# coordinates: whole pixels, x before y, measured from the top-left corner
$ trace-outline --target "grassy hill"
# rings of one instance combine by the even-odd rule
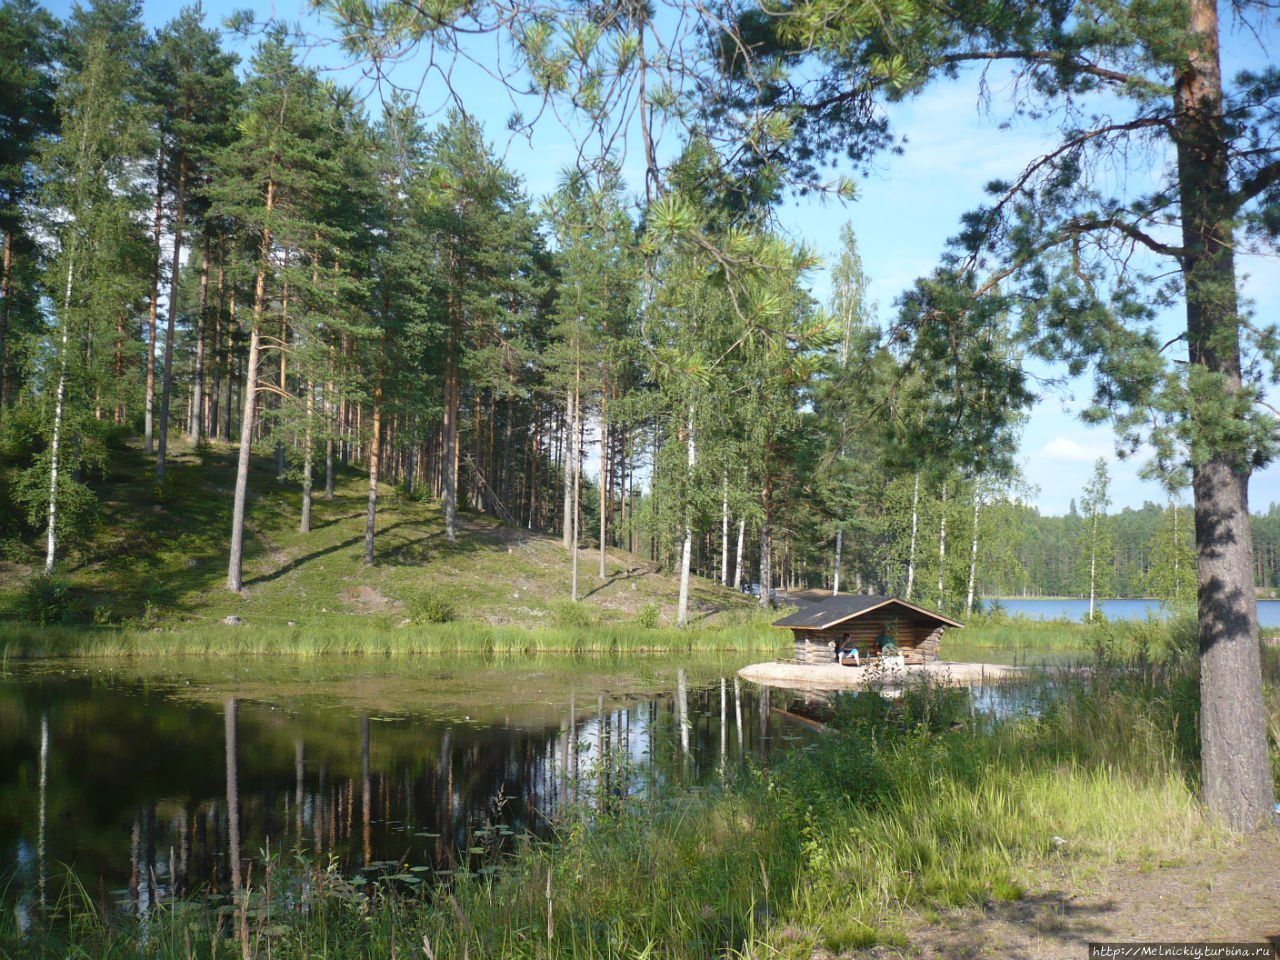
[[[490,638],[533,627],[554,647],[550,632],[562,631],[562,642],[579,645],[581,632],[649,630],[654,643],[674,624],[678,582],[647,560],[623,551],[608,551],[605,580],[598,577],[598,551],[582,550],[579,557],[580,604],[570,602],[571,562],[558,537],[500,525],[489,517],[460,513],[457,543],[447,542],[439,502],[405,497],[386,484],[380,488],[375,564],[362,564],[367,478],[354,470],[341,472],[333,500],[316,497],[310,534],[298,533],[300,494],[297,481],[277,482],[272,458],[257,457],[251,473],[246,539],[245,588],[238,596],[225,588],[235,453],[224,445],[195,449],[178,445],[170,454],[169,476],[162,490],[155,485],[150,460],[132,445],[114,450],[107,475],[93,484],[99,499],[97,518],[85,535],[63,541],[61,572],[52,584],[40,584],[42,532],[20,529],[3,542],[0,560],[0,610],[6,611],[7,633],[22,632],[18,623],[43,620],[85,632],[201,632],[317,632],[350,638],[372,632],[463,637],[482,625]],[[697,577],[691,585],[691,619],[700,632],[759,628],[761,618],[752,599]],[[222,622],[237,616],[242,623],[232,629]]]

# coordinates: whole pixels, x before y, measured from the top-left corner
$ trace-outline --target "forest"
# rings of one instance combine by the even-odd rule
[[[695,225],[688,213],[646,209],[607,161],[566,173],[555,196],[531,198],[471,117],[459,112],[430,127],[403,97],[373,116],[355,95],[303,67],[285,31],[270,32],[243,66],[193,7],[151,37],[132,4],[99,2],[61,23],[26,0],[5,2],[4,266],[0,326],[0,426],[6,464],[5,550],[14,559],[40,534],[47,573],[95,517],[94,479],[109,469],[112,446],[137,439],[154,459],[154,496],[163,498],[168,442],[239,445],[242,476],[251,455],[273,459],[279,482],[297,493],[306,530],[312,495],[332,496],[335,464],[360,466],[371,477],[365,560],[376,560],[377,481],[442,501],[448,519],[461,508],[586,544],[606,543],[735,586],[756,582],[894,593],[968,611],[982,595],[1080,595],[1089,592],[1083,561],[1092,539],[1077,515],[1043,518],[1026,505],[1013,456],[1019,422],[946,391],[962,379],[981,394],[1018,375],[1009,317],[988,316],[969,350],[940,352],[910,321],[926,291],[903,297],[901,317],[882,329],[868,307],[855,235],[846,228],[830,303],[817,303],[806,284],[814,259],[769,233],[766,193],[749,205],[739,196],[748,173],[727,168],[705,141],[690,141],[671,172],[698,201]],[[1192,591],[1191,522],[1169,503],[1104,519],[1105,595],[1177,597]],[[1254,521],[1257,584],[1277,587],[1275,511]],[[922,459],[901,454],[939,415],[954,449]],[[228,585],[237,590],[244,492],[239,483]],[[714,236],[729,255],[698,245]],[[965,428],[988,432],[966,445]]]
[[[511,525],[562,532],[566,543],[607,543],[735,586],[755,582],[891,591],[972,608],[993,530],[994,509],[1012,478],[1013,418],[979,451],[956,442],[954,454],[912,463],[895,454],[930,413],[958,419],[968,415],[944,387],[962,377],[1010,377],[1015,363],[1006,323],[993,315],[966,354],[929,356],[932,344],[887,337],[868,314],[855,236],[846,230],[831,304],[817,304],[805,283],[814,258],[769,232],[767,195],[746,204],[739,195],[746,172],[729,170],[705,141],[690,141],[671,173],[697,195],[697,222],[660,200],[644,209],[608,161],[566,172],[554,196],[533,199],[465,112],[429,126],[402,97],[372,117],[354,94],[305,69],[284,30],[269,31],[243,66],[193,7],[150,37],[132,4],[100,1],[60,24],[34,5],[5,3],[6,99],[3,313],[0,317],[0,412],[10,502],[4,533],[14,560],[38,537],[47,574],[95,518],[94,480],[110,469],[112,447],[137,441],[154,460],[154,497],[164,498],[169,443],[238,445],[240,468],[228,544],[230,589],[239,589],[248,458],[271,458],[281,484],[299,496],[305,532],[313,496],[332,496],[335,466],[358,465],[370,477],[365,562],[376,561],[378,482],[442,502],[450,536],[457,509],[485,512]]]

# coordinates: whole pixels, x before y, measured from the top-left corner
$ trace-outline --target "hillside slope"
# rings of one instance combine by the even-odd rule
[[[297,481],[277,482],[272,457],[257,457],[253,463],[246,537],[245,590],[237,596],[224,588],[234,473],[234,451],[217,445],[199,451],[179,446],[170,453],[169,478],[162,492],[155,488],[149,462],[133,445],[114,451],[108,476],[92,484],[100,500],[97,519],[86,536],[63,543],[63,622],[167,624],[213,622],[235,615],[248,624],[325,623],[360,617],[371,627],[445,618],[492,624],[576,626],[640,620],[672,625],[679,581],[658,571],[656,564],[622,551],[608,551],[604,581],[597,576],[599,553],[582,549],[579,558],[580,605],[570,602],[571,561],[558,537],[500,525],[489,518],[460,512],[457,543],[447,542],[439,503],[402,497],[391,486],[381,486],[374,565],[362,564],[367,479],[354,471],[341,472],[334,500],[315,497],[311,533],[298,533],[300,494]],[[40,569],[41,532],[27,529],[5,541],[0,567],[0,605],[12,619],[30,615],[29,584]],[[755,606],[749,598],[697,577],[691,585],[691,619],[704,625],[751,617]]]

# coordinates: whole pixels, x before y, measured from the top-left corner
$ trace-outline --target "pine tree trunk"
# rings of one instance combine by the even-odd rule
[[[14,233],[11,229],[5,231],[2,258],[0,262],[0,416],[1,418],[8,398],[9,387],[7,375],[8,360],[7,355],[7,337],[10,313]],[[14,200],[11,194],[10,201]]]
[[[324,500],[331,501],[335,498],[335,453],[338,405],[334,400],[334,383],[331,378],[326,385],[326,391],[328,418],[325,459],[325,479]]]
[[[198,443],[204,434],[204,402],[206,313],[211,262],[211,238],[206,230],[202,256],[198,310],[196,319],[195,368],[192,384],[190,421],[188,425],[188,433],[193,443]]]
[[[243,589],[243,544],[249,468],[253,432],[261,333],[261,321],[265,310],[266,294],[266,276],[269,264],[271,237],[269,229],[264,228],[261,233],[258,265],[255,282],[253,313],[248,358],[243,389],[243,405],[233,510],[228,579],[228,589],[236,593]],[[268,214],[274,208],[275,190],[273,181],[267,181],[266,208]]]
[[[1247,452],[1223,450],[1192,469],[1196,536],[1201,679],[1201,761],[1203,798],[1211,813],[1235,831],[1252,831],[1273,818],[1274,797],[1261,678],[1250,526],[1247,496],[1251,467]],[[1217,4],[1210,0],[1190,0],[1191,53],[1187,68],[1175,77],[1175,141],[1180,190],[1189,361],[1193,367],[1216,378],[1211,397],[1198,399],[1192,409],[1192,423],[1214,437],[1226,431],[1215,419],[1225,417],[1223,402],[1232,403],[1242,390],[1233,226],[1235,211],[1228,170],[1228,151],[1223,116]]]
[[[676,627],[685,627],[688,623],[688,605],[692,540],[692,511],[691,498],[686,496],[683,544],[682,551]],[[694,428],[694,412],[691,405],[688,415],[687,430],[688,482],[692,487],[697,453],[696,440]]]
[[[374,563],[374,546],[377,500],[377,488],[382,447],[381,432],[382,404],[383,390],[381,373],[379,373],[373,400],[373,410],[369,462],[369,475],[366,522],[363,562],[367,565]]]
[[[444,495],[443,500],[446,539],[450,542],[456,542],[456,520],[458,444],[459,388],[457,366],[451,362],[445,374],[443,443],[442,458]]]
[[[311,529],[312,501],[312,463],[315,384],[309,380],[306,385],[307,394],[306,398],[303,452],[302,499],[301,503],[300,532],[309,533]]]
[[[283,433],[285,399],[287,395],[288,322],[288,313],[290,305],[290,291],[287,281],[283,285],[279,331],[279,365],[277,389],[273,405],[280,415],[275,426],[277,437],[275,445],[276,467],[276,483],[285,483],[287,472],[286,454]]]

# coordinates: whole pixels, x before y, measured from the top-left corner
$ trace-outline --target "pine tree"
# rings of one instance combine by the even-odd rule
[[[41,7],[30,0],[6,0],[0,7],[0,230],[3,234],[3,251],[0,263],[0,417],[21,384],[16,382],[12,343],[23,333],[35,330],[39,317],[37,308],[38,248],[33,232],[32,204],[39,192],[37,157],[55,128],[54,94],[55,85],[54,60],[60,25]]]
[[[231,140],[230,122],[238,92],[234,70],[237,58],[221,50],[217,35],[203,26],[200,7],[187,7],[161,31],[151,66],[152,90],[159,116],[160,155],[166,159],[162,168],[172,197],[169,231],[172,238],[169,293],[161,381],[160,426],[156,454],[156,480],[162,484],[165,478],[173,375],[175,329],[179,306],[180,261],[188,222],[199,222],[208,204],[201,189],[209,177],[216,155]],[[192,402],[194,419],[198,420],[202,399],[205,337],[204,332],[212,238],[207,228],[203,233],[203,249],[195,327],[196,372]]]
[[[531,285],[536,272],[534,263],[540,244],[531,212],[515,176],[505,168],[484,141],[481,128],[473,118],[456,111],[429,138],[426,152],[432,186],[422,215],[436,255],[435,292],[444,332],[443,357],[442,480],[446,539],[456,540],[463,399],[468,382],[484,376],[493,387],[507,379],[497,372],[516,358],[506,347],[518,347],[517,337],[505,343],[501,333],[534,294]]]
[[[216,215],[236,223],[237,229],[254,237],[256,247],[242,418],[229,555],[228,589],[238,592],[243,586],[243,548],[248,471],[258,407],[260,365],[264,344],[280,358],[280,381],[274,386],[278,414],[285,404],[285,356],[290,347],[287,291],[305,288],[315,275],[305,253],[315,249],[317,233],[328,228],[316,219],[326,188],[337,181],[334,139],[325,92],[315,75],[297,65],[286,33],[276,29],[260,43],[244,86],[244,101],[238,121],[241,137],[224,150],[219,159],[219,176],[210,189]],[[269,310],[277,304],[280,314],[269,317]]]

